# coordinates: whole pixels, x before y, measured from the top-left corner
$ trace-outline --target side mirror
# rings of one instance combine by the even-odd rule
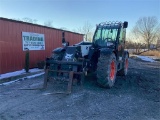
[[[123,28],[127,28],[128,26],[128,22],[126,20],[123,24]]]

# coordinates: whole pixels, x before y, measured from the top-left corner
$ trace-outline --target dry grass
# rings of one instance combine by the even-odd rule
[[[149,51],[142,53],[141,54],[141,55],[148,56],[153,56],[160,57],[160,51],[154,50],[150,51]]]

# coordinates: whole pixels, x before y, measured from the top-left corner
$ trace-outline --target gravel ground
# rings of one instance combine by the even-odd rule
[[[50,81],[47,90],[19,90],[19,88],[34,87],[42,87],[43,76],[38,77],[21,81],[5,86],[0,86],[0,120],[160,120],[160,62],[154,62],[152,63],[148,62],[144,62],[136,59],[130,58],[129,61],[129,71],[127,77],[121,77],[117,76],[116,82],[114,87],[110,89],[100,88],[96,83],[95,76],[88,76],[85,80],[83,87],[79,86],[73,86],[72,94],[69,95],[61,94],[46,95],[44,94],[58,89],[54,86],[52,81]]]

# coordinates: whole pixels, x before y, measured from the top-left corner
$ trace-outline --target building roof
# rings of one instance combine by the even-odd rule
[[[29,24],[30,25],[42,27],[52,29],[63,31],[64,31],[77,34],[83,35],[85,34],[81,34],[79,33],[66,30],[55,28],[42,25],[32,23],[20,21],[19,20],[15,20],[6,18],[0,17],[0,20],[9,21],[18,23]]]

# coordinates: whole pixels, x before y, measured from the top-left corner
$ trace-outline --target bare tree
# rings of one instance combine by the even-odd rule
[[[78,30],[76,29],[72,29],[73,32],[78,32]]]
[[[12,20],[21,21],[23,21],[21,19],[17,18],[11,18]]]
[[[60,29],[65,30],[69,30],[65,27],[60,27]]]
[[[81,28],[80,26],[77,30],[73,30],[82,34],[86,34],[85,35],[86,38],[84,38],[88,41],[92,41],[93,33],[92,29],[93,31],[93,27],[87,20]]]
[[[49,21],[44,22],[44,25],[49,27],[53,27],[53,21],[51,20],[47,20]]]
[[[158,19],[155,17],[141,17],[143,18],[139,18],[137,22],[136,23],[136,24],[133,29],[133,32],[135,36],[139,39],[143,39],[144,41],[148,46],[148,50],[150,49],[150,45],[154,43],[153,42],[157,39],[157,37],[160,33],[160,25]]]
[[[37,20],[35,19],[33,19],[26,17],[21,19],[19,18],[11,18],[14,20],[26,22],[30,23],[37,24]]]
[[[37,23],[37,20],[36,19],[32,19],[27,17],[23,18],[22,17],[22,21],[35,24]]]

